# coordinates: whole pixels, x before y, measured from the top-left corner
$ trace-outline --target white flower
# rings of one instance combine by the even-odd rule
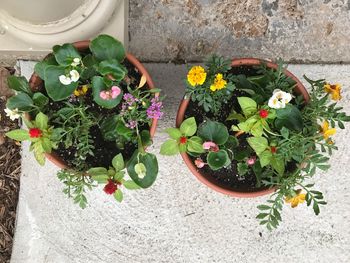
[[[71,78],[68,77],[64,75],[60,75],[59,77],[59,81],[64,85],[70,85],[72,81]]]
[[[75,67],[79,65],[81,61],[81,59],[79,58],[74,58],[72,64],[71,62],[71,66]]]
[[[70,78],[72,82],[76,82],[78,81],[80,76],[78,71],[76,70],[71,70],[70,73],[71,78]]]
[[[7,108],[5,109],[4,110],[6,114],[6,116],[7,116],[13,121],[17,119],[21,116],[18,111],[18,109],[15,109],[11,110]]]
[[[284,92],[278,89],[277,89],[273,91],[273,96],[269,99],[268,104],[269,107],[271,108],[278,109],[285,108],[286,104],[288,104],[291,99],[292,99],[292,95],[290,93]]]

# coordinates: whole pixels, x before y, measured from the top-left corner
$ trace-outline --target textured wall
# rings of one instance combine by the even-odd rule
[[[148,0],[142,1],[130,0],[129,34],[130,38],[130,51],[145,61],[193,61],[200,60],[208,54],[215,52],[230,57],[243,57],[250,56],[273,59],[280,57],[289,61],[318,62],[350,62],[350,0],[216,0]]]

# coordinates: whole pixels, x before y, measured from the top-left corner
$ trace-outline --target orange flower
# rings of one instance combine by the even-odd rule
[[[326,92],[332,95],[332,99],[336,101],[340,100],[342,98],[340,92],[341,94],[341,88],[340,84],[336,84],[332,85],[328,83],[324,85],[324,88],[325,92]]]
[[[285,198],[285,202],[288,203],[290,203],[292,208],[298,207],[297,206],[305,201],[306,194],[302,193],[301,194],[301,189],[298,190],[294,192],[296,192],[296,195],[292,197],[289,197]]]

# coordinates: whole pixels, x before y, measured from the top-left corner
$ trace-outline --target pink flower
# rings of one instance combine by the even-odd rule
[[[101,91],[100,94],[100,98],[104,99],[102,100],[107,100],[114,99],[121,93],[121,89],[119,87],[115,86],[113,86],[110,91]]]
[[[254,165],[256,161],[256,156],[254,156],[250,157],[249,159],[247,159],[246,163],[250,166]]]
[[[198,169],[199,168],[203,168],[204,167],[206,163],[204,162],[203,161],[201,158],[197,158],[194,162]]]
[[[112,86],[111,91],[111,95],[114,100],[121,92],[121,89],[120,88],[116,86]]]
[[[217,144],[211,141],[206,141],[208,142],[204,142],[203,145],[203,149],[215,152],[218,152],[219,150],[219,148]]]

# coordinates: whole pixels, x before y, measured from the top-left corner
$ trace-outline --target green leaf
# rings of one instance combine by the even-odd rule
[[[268,213],[261,213],[257,215],[256,218],[258,219],[262,219],[269,215]]]
[[[266,165],[270,164],[272,158],[272,154],[270,150],[266,150],[260,154],[259,157],[261,167],[265,167]]]
[[[194,117],[191,117],[182,122],[182,124],[180,126],[180,130],[183,135],[188,136],[186,137],[192,136],[196,133],[197,129],[197,125]]]
[[[254,150],[257,154],[258,155],[259,155],[266,150],[265,149],[268,147],[268,142],[266,138],[262,137],[248,137],[247,140],[249,144]]]
[[[245,117],[241,114],[239,114],[234,111],[235,112],[230,113],[230,114],[227,118],[226,120],[239,120],[237,121],[241,122],[245,121]]]
[[[248,167],[247,163],[244,162],[242,163],[243,162],[237,164],[237,169],[238,173],[240,176],[244,176],[248,171]]]
[[[274,169],[275,170],[276,170],[278,174],[282,176],[283,175],[285,170],[285,166],[283,158],[281,158],[273,157],[271,160],[271,165]]]
[[[55,58],[59,65],[64,66],[70,66],[73,61],[74,58],[78,58],[81,59],[81,55],[73,45],[68,43],[69,44],[63,44],[62,46],[56,45],[53,47],[53,51]]]
[[[117,189],[114,194],[114,198],[119,202],[122,202],[123,198],[123,194],[121,190],[119,189]]]
[[[114,168],[115,168],[117,172],[123,169],[124,169],[125,166],[123,156],[120,152],[119,154],[115,156],[112,160],[112,164]]]
[[[50,140],[47,138],[42,138],[41,141],[42,146],[45,152],[47,153],[51,153],[52,149],[52,145]]]
[[[29,96],[25,93],[18,93],[17,95],[10,97],[7,101],[6,107],[11,110],[16,109],[20,110],[21,111],[30,111],[33,107],[33,101],[30,96]]]
[[[46,130],[48,127],[48,116],[41,112],[40,112],[36,115],[35,122],[35,126],[42,130]]]
[[[36,64],[34,68],[35,73],[43,80],[45,79],[45,71],[47,66],[52,65],[58,65],[56,60],[54,56],[54,55],[51,54],[46,58],[44,60],[37,63]]]
[[[45,152],[42,145],[40,141],[33,143],[33,147],[34,155],[38,163],[43,166],[45,163],[45,156],[44,152]]]
[[[118,60],[114,59],[109,59],[111,60],[105,60],[101,62],[100,63],[98,67],[98,72],[102,74],[103,76],[107,75],[111,75],[116,81],[120,81],[120,80],[124,79],[125,76],[127,72],[127,69],[121,64],[120,64]]]
[[[45,88],[49,97],[53,100],[56,101],[64,100],[65,99],[72,95],[74,91],[77,88],[78,84],[78,80],[77,82],[72,82],[71,84],[67,85],[63,85],[59,80],[59,76],[67,74],[66,73],[65,67],[61,66],[58,66],[50,65],[46,67],[45,72]]]
[[[22,76],[18,77],[19,76],[10,76],[7,78],[8,86],[9,88],[16,91],[21,92],[23,92],[30,95],[32,94],[29,84],[26,78]]]
[[[313,205],[313,209],[316,216],[317,215],[320,213],[320,210],[317,202],[314,201]]]
[[[123,96],[123,92],[121,90],[121,92],[117,97],[113,99],[105,100],[100,97],[100,92],[104,90],[108,90],[104,82],[103,77],[98,76],[94,76],[92,80],[92,91],[94,99],[95,102],[101,106],[108,109],[111,109],[117,106],[120,102]]]
[[[176,140],[170,139],[166,141],[161,145],[160,154],[165,155],[174,155],[178,153],[179,151],[178,142]]]
[[[257,112],[257,103],[252,99],[248,97],[238,97],[237,99],[240,106],[243,112],[246,117],[249,117]]]
[[[133,190],[140,189],[141,187],[135,183],[135,182],[131,180],[126,180],[128,181],[124,181],[123,184],[126,189]]]
[[[212,141],[219,145],[221,145],[225,144],[228,139],[229,136],[227,128],[224,124],[215,121],[207,120],[207,121],[201,124],[198,128],[198,130],[197,135],[203,139],[205,141]]]
[[[124,59],[125,55],[125,51],[123,46],[122,43],[110,36],[106,35],[99,35],[99,36],[90,42],[90,49],[92,53],[97,59],[101,61],[111,59],[118,59],[116,60],[121,61]]]
[[[106,184],[109,178],[108,175],[104,174],[99,174],[101,175],[94,175],[90,177],[95,181],[100,184]]]
[[[188,139],[187,147],[187,150],[194,153],[203,153],[205,152],[203,148],[203,141],[200,137],[196,136],[194,136]]]
[[[178,140],[182,135],[181,131],[179,129],[175,128],[167,128],[165,131],[170,137],[171,138],[175,140]]]
[[[127,164],[127,170],[129,175],[136,184],[143,188],[147,188],[151,186],[154,182],[156,179],[158,172],[158,164],[157,159],[155,155],[150,153],[141,153],[137,151],[136,149],[133,155]],[[135,170],[135,167],[137,163],[141,163],[145,166],[146,170],[146,175],[142,178],[140,178]]]
[[[261,121],[257,121],[252,127],[251,130],[251,134],[256,137],[261,137],[263,133],[263,123],[262,125]]]
[[[48,97],[47,97],[43,94],[40,92],[35,92],[33,95],[32,100],[33,98],[34,105],[35,105],[42,109],[45,105],[47,105],[49,101]]]
[[[125,175],[125,172],[123,171],[119,171],[115,173],[113,177],[114,180],[120,182],[122,181]]]
[[[256,207],[260,210],[269,210],[272,208],[270,206],[266,205],[260,205]]]
[[[298,108],[290,104],[287,104],[285,108],[280,109],[276,110],[276,115],[275,125],[278,129],[282,129],[282,127],[285,127],[291,130],[300,131],[303,129],[303,122],[302,115]]]
[[[108,173],[106,168],[102,167],[93,167],[95,168],[91,168],[88,170],[88,174],[91,176],[99,176],[106,175],[107,177],[107,173]]]
[[[225,146],[226,149],[230,149],[232,150],[238,146],[239,144],[239,143],[238,139],[234,136],[232,136],[230,135],[224,146]]]
[[[207,156],[207,160],[209,167],[213,170],[217,170],[229,165],[231,162],[227,153],[225,150],[221,150],[217,152],[209,152],[209,154]]]
[[[286,127],[282,127],[281,131],[280,131],[282,136],[286,139],[290,138],[289,137],[289,131]]]
[[[15,129],[17,130],[13,130],[6,133],[5,135],[10,138],[14,140],[19,141],[29,140],[30,138],[28,131],[20,129]]]

